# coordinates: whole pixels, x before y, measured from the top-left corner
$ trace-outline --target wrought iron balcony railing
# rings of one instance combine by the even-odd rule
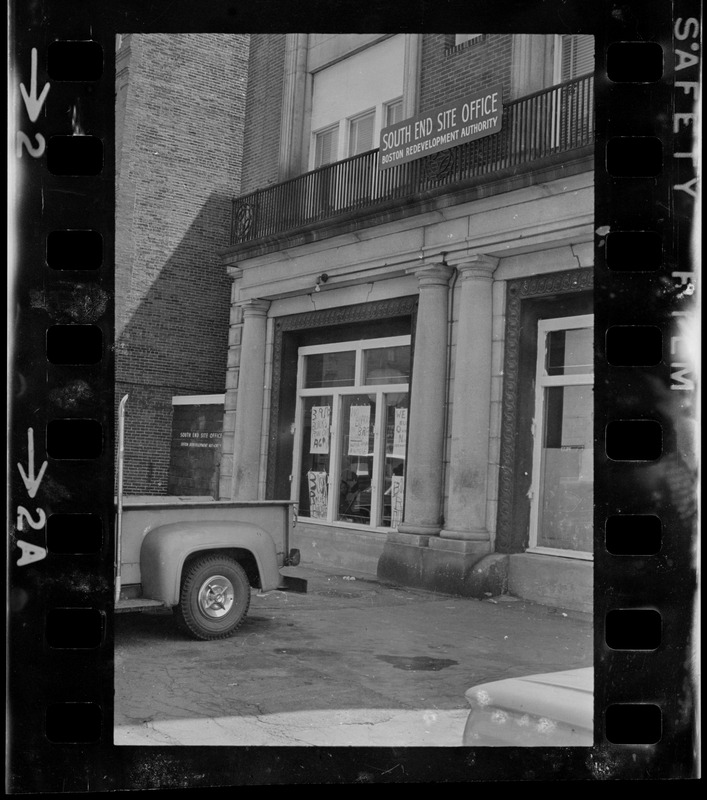
[[[499,132],[414,161],[379,170],[377,149],[320,168],[284,182],[233,199],[231,245],[251,241],[359,210],[372,209],[391,200],[406,198],[509,168],[520,169],[546,157],[578,149],[594,143],[593,75],[588,75],[521,98],[506,105],[503,110],[502,128]]]

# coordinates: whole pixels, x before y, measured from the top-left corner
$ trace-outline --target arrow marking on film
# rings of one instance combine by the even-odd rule
[[[36,121],[50,88],[50,84],[46,83],[40,95],[37,97],[37,49],[32,47],[31,56],[31,71],[30,92],[28,93],[23,83],[20,83],[20,88],[29,117],[32,122]]]
[[[25,471],[21,463],[17,463],[23,482],[31,498],[33,498],[36,494],[48,464],[45,459],[35,479],[34,444],[33,428],[28,428],[28,472]]]

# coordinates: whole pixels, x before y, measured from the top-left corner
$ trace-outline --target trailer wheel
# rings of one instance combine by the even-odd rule
[[[182,629],[194,638],[202,640],[212,640],[226,638],[234,634],[245,618],[250,604],[250,585],[244,569],[234,558],[221,555],[205,555],[194,561],[184,574],[180,596],[180,604],[174,608],[177,622]]]

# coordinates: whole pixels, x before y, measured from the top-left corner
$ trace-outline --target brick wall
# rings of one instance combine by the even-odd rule
[[[252,34],[251,38],[249,68],[249,76],[246,112],[242,190],[246,193],[278,181],[278,170],[285,53],[285,34]]]
[[[502,82],[504,89],[504,103],[509,101],[511,88],[511,58],[512,36],[507,34],[487,34],[480,40],[472,41],[454,48],[454,35],[442,34],[423,35],[420,90],[420,113],[425,112],[469,94],[480,92],[491,84]]]
[[[166,493],[173,395],[223,393],[225,389],[230,283],[216,252],[229,242],[231,198],[240,193],[249,37],[244,35],[132,35],[124,37],[118,56],[116,121],[119,167],[116,192],[116,397],[129,393],[126,435],[125,493]]]

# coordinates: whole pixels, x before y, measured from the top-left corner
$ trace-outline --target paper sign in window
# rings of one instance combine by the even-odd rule
[[[395,408],[393,455],[400,458],[404,458],[406,450],[407,420],[407,408]]]
[[[396,528],[402,521],[404,489],[404,477],[393,475],[391,479],[391,527]]]
[[[348,455],[352,456],[368,456],[369,446],[370,414],[371,408],[369,404],[362,406],[354,406],[350,407],[349,438]]]
[[[313,406],[311,410],[311,430],[310,453],[316,453],[329,454],[330,425],[330,406]]]
[[[322,471],[311,471],[307,472],[310,506],[310,517],[314,519],[327,519],[328,496],[327,491],[327,473]]]

